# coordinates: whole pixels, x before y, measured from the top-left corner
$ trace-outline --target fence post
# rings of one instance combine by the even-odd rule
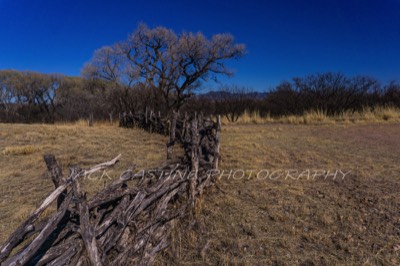
[[[199,160],[199,152],[198,154],[199,146],[199,145],[198,122],[196,118],[197,117],[195,117],[192,122],[191,129],[192,133],[191,148],[191,168],[189,184],[189,203],[191,207],[192,215],[195,215],[195,201],[196,185],[198,176]]]
[[[220,152],[220,140],[221,124],[221,120],[220,115],[217,116],[216,129],[215,143],[214,150],[214,158],[213,167],[214,169],[218,169],[219,164]]]
[[[65,178],[64,180],[62,173],[62,170],[54,155],[50,154],[46,154],[48,155],[44,155],[44,160],[46,164],[48,171],[51,176],[54,185],[56,189],[65,182]],[[67,192],[66,188],[59,196],[57,199],[57,210],[59,209],[66,196]]]
[[[173,115],[173,116],[170,127],[170,139],[168,144],[167,145],[167,160],[172,159],[173,151],[173,147],[175,143],[176,133],[177,111],[176,113],[174,110]]]
[[[93,127],[93,114],[92,112],[89,116],[88,126],[91,127]]]
[[[148,109],[146,105],[145,114],[145,127],[144,128],[148,127],[147,126],[148,120],[147,114],[148,116]]]

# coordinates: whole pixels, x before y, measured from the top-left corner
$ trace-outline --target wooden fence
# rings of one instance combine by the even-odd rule
[[[152,111],[147,111],[144,113],[138,113],[134,114],[131,112],[125,112],[120,114],[120,118],[119,125],[126,128],[133,128],[135,127],[144,129],[147,131],[165,135],[169,133],[170,127],[169,120],[162,117],[160,113],[156,113]]]
[[[221,124],[219,116],[216,122],[196,116],[190,119],[186,116],[180,119],[175,113],[169,124],[169,140],[167,146],[167,159],[163,165],[156,169],[136,172],[129,168],[121,177],[88,200],[80,185],[80,179],[92,173],[112,166],[118,162],[120,155],[108,162],[97,165],[89,169],[80,169],[76,167],[70,167],[70,173],[65,176],[55,157],[49,154],[44,157],[48,169],[56,188],[43,202],[14,232],[0,248],[0,265],[150,265],[157,253],[167,248],[169,244],[170,231],[173,225],[172,221],[176,219],[194,219],[194,209],[196,198],[202,195],[204,189],[214,183],[212,171],[218,168]],[[47,217],[40,217],[53,201],[57,201],[57,212]],[[183,147],[184,152],[182,158],[172,159],[173,149],[177,143]],[[156,132],[168,126],[163,122],[163,126],[151,128]]]

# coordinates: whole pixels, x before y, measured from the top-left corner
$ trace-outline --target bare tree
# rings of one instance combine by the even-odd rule
[[[5,121],[7,121],[10,116],[14,116],[15,110],[18,109],[20,114],[24,121],[29,122],[33,122],[39,119],[43,121],[54,121],[56,113],[56,105],[55,103],[56,91],[59,85],[60,75],[48,75],[32,72],[5,71],[0,74],[1,84],[0,100],[2,103],[2,109],[5,110]]]
[[[302,100],[300,97],[302,96],[297,89],[293,84],[287,81],[283,81],[274,89],[269,92],[268,93],[265,99],[265,104],[268,110],[271,115],[287,115],[294,114],[298,115],[303,113],[304,109],[304,105]]]
[[[90,63],[86,63],[82,71],[82,76],[89,78],[101,79],[107,81],[117,83],[121,81],[121,77],[122,57],[115,51],[113,47],[108,46],[104,46],[94,52],[94,56]]]
[[[162,97],[166,110],[180,110],[186,99],[192,95],[194,89],[198,88],[203,80],[216,79],[218,75],[232,75],[231,71],[223,63],[228,59],[241,57],[245,52],[245,46],[241,44],[235,44],[233,36],[229,34],[216,34],[209,40],[201,33],[191,33],[185,32],[178,34],[171,30],[164,27],[149,28],[142,23],[137,29],[127,40],[102,49],[96,52],[92,60],[84,68],[83,73],[91,76],[110,80],[110,77],[114,77],[112,70],[117,69],[121,77],[118,81],[128,86],[135,86],[140,85],[153,93],[154,97]]]
[[[395,81],[391,81],[388,85],[385,86],[384,91],[384,104],[390,106],[400,107],[400,83]]]
[[[254,104],[254,99],[253,99],[251,90],[245,87],[236,86],[235,84],[231,86],[225,86],[221,88],[215,97],[216,111],[221,114],[225,116],[230,122],[236,122],[241,115],[252,105]]]
[[[18,73],[15,71],[10,71],[4,70],[6,71],[0,71],[0,112],[1,118],[0,116],[0,121],[4,121],[8,122],[10,118],[15,117],[15,104],[12,104],[16,102],[15,96],[13,83],[9,81]]]

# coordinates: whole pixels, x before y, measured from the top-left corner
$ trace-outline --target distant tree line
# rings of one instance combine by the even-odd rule
[[[94,112],[94,109],[100,109],[99,102],[95,101],[96,95],[101,96],[94,91],[100,90],[96,85],[96,89],[90,87],[89,84],[80,78],[67,77],[60,75],[50,75],[33,72],[23,72],[10,70],[0,71],[0,122],[19,122],[24,123],[43,122],[50,123],[59,120],[75,120],[86,116],[88,112]]]
[[[394,81],[382,86],[379,81],[371,77],[363,76],[347,77],[343,74],[329,72],[320,74],[310,75],[301,78],[297,77],[289,81],[284,81],[270,91],[262,92],[253,92],[247,88],[234,86],[222,87],[220,91],[196,96],[188,106],[197,106],[197,111],[202,110],[211,113],[217,113],[225,115],[229,121],[235,121],[245,112],[252,113],[257,112],[261,117],[269,116],[302,115],[307,112],[312,111],[319,111],[324,113],[329,116],[339,115],[345,112],[354,112],[361,111],[365,108],[388,107],[393,107],[400,108],[400,83]]]
[[[400,107],[400,84],[395,82],[390,83],[382,86],[376,79],[364,76],[348,77],[340,73],[324,73],[322,74],[310,75],[303,78],[293,78],[291,82],[287,81],[283,82],[267,95],[265,99],[266,112],[268,112],[272,115],[300,115],[307,111],[318,110],[323,112],[330,116],[337,115],[346,112],[351,112],[360,111],[366,107],[387,106]]]
[[[198,93],[205,81],[216,80],[219,76],[232,74],[225,64],[227,60],[239,58],[245,54],[245,45],[234,43],[234,38],[229,34],[217,34],[209,38],[200,33],[185,32],[178,34],[164,27],[149,28],[142,23],[126,40],[98,49],[94,54],[92,60],[84,66],[81,77],[74,77],[8,70],[0,71],[0,122],[18,122],[29,123],[38,122],[73,121],[91,116],[95,119],[114,119],[124,112],[144,112],[152,110],[166,116],[173,111],[190,112],[202,112],[206,114],[222,114],[230,121],[234,122],[246,111],[250,113],[256,112],[262,116],[300,115],[310,110],[318,110],[330,115],[359,111],[366,107],[387,106],[400,107],[400,85],[396,81],[382,86],[375,78],[362,76],[348,77],[339,73],[327,73],[312,75],[283,82],[268,92],[253,92],[248,88],[236,86],[222,86],[218,92]]]
[[[10,122],[53,122],[57,120],[74,120],[86,117],[91,114],[96,118],[111,117],[122,112],[143,112],[147,109],[157,110],[166,115],[181,109],[203,82],[211,79],[216,80],[217,76],[233,74],[225,65],[225,60],[239,58],[245,54],[245,45],[235,43],[232,34],[217,34],[208,39],[201,33],[184,32],[179,35],[172,30],[164,27],[149,28],[142,23],[126,40],[98,49],[94,54],[92,60],[85,65],[82,72],[82,78],[74,78],[29,72],[3,71],[0,78],[1,89],[0,108],[0,120]]]
[[[88,79],[80,77],[69,77],[61,75],[52,75],[25,71],[5,70],[0,72],[0,122],[37,123],[35,122],[52,123],[58,121],[75,121],[81,119],[86,119],[92,114],[94,119],[101,120],[118,117],[118,114],[127,111],[144,111],[146,107],[156,109],[157,103],[151,96],[151,92],[144,90],[140,87],[131,88],[119,85],[112,82],[98,79]]]
[[[30,123],[39,122],[50,123],[58,121],[75,121],[81,119],[86,119],[92,114],[94,119],[103,120],[112,118],[117,119],[119,114],[125,112],[145,112],[146,108],[166,115],[168,113],[165,104],[165,99],[142,86],[131,87],[100,79],[91,79],[79,77],[70,77],[59,75],[50,75],[32,72],[23,72],[10,70],[0,71],[0,122],[11,122]],[[361,76],[355,77],[348,77],[339,73],[324,73],[304,77],[282,82],[272,90],[265,92],[253,92],[248,88],[236,86],[223,86],[217,91],[192,94],[185,99],[179,110],[187,113],[201,112],[205,114],[222,114],[230,121],[234,122],[246,111],[250,113],[256,112],[262,116],[301,115],[307,111],[318,110],[331,116],[343,113],[361,111],[364,107],[374,108],[378,106],[387,106],[400,108],[400,82],[391,82],[383,86],[374,78]]]

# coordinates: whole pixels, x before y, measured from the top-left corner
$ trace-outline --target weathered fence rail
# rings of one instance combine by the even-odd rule
[[[44,158],[56,189],[41,204],[15,231],[0,248],[0,265],[149,265],[158,253],[169,246],[169,233],[175,219],[186,217],[194,220],[194,208],[196,199],[206,187],[211,186],[214,181],[210,171],[218,167],[219,153],[219,140],[221,124],[218,116],[217,122],[199,117],[179,119],[175,114],[170,124],[167,154],[169,158],[161,167],[147,171],[128,170],[121,177],[88,200],[80,187],[80,179],[86,175],[113,166],[118,162],[120,155],[108,162],[97,165],[89,169],[81,169],[71,166],[69,176],[64,175],[54,156],[47,154]],[[185,154],[179,159],[172,159],[172,148],[176,142],[181,144]],[[57,200],[57,211],[49,217],[41,218],[41,215],[50,204]],[[135,178],[137,182],[127,182]]]
[[[154,111],[147,111],[144,113],[138,113],[134,114],[131,112],[125,112],[120,114],[120,118],[119,125],[122,127],[131,128],[135,127],[144,129],[147,131],[167,135],[170,128],[169,120],[162,117],[158,111],[157,115]]]

